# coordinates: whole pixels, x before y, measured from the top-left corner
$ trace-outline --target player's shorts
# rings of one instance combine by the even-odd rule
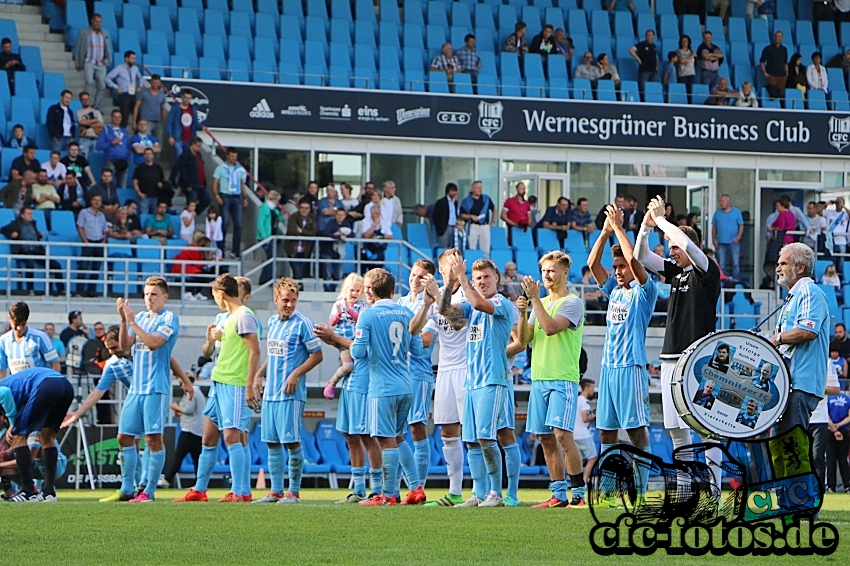
[[[369,435],[367,414],[368,398],[367,394],[344,389],[343,388],[338,407],[336,429],[345,434],[356,435]]]
[[[27,435],[33,432],[38,432],[45,428],[58,432],[60,426],[66,415],[74,397],[73,387],[65,377],[44,379],[19,413],[17,420],[12,430],[13,435]]]
[[[423,423],[427,423],[429,419],[432,393],[435,385],[429,381],[412,380],[412,387],[411,405],[408,417],[408,424]]]
[[[384,397],[368,397],[368,423],[370,436],[386,438],[404,435],[407,425],[407,420],[410,409],[411,401],[411,395],[397,395]]]
[[[149,434],[162,434],[167,420],[168,394],[152,393],[148,394],[127,394],[120,416],[118,430],[120,434],[139,438]]]
[[[589,438],[575,439],[575,442],[580,452],[581,458],[586,461],[598,457],[598,452],[593,438],[587,437]]]
[[[247,404],[245,387],[221,383],[215,383],[215,392],[208,400],[203,414],[211,420],[219,430],[233,428],[248,432],[251,416],[251,411]]]
[[[509,388],[504,385],[489,385],[484,387],[467,391],[463,416],[462,429],[462,438],[463,442],[475,443],[479,440],[497,440],[497,432],[502,429],[513,428],[510,424],[508,413],[513,411],[513,402],[509,395]]]
[[[662,407],[663,413],[664,427],[668,429],[688,429],[687,424],[680,418],[672,397],[672,380],[678,360],[662,360],[660,374]]]
[[[553,427],[572,432],[575,426],[577,406],[577,399],[579,392],[578,383],[564,380],[541,380],[532,382],[529,398],[526,431],[537,434],[554,434]]]
[[[263,442],[279,444],[297,443],[301,442],[300,433],[305,402],[294,399],[275,401],[262,400],[261,427],[262,431],[261,438]]]
[[[461,423],[463,419],[466,393],[465,384],[468,372],[467,368],[463,368],[444,370],[438,369],[435,386],[433,418],[436,425]]]
[[[609,430],[632,429],[649,426],[649,405],[648,376],[644,367],[638,366],[631,366],[618,368],[602,367],[598,389],[598,398],[596,410],[596,427],[601,430]]]

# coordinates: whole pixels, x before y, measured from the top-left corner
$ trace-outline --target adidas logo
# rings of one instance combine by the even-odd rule
[[[275,115],[271,110],[270,106],[265,98],[263,98],[253,107],[249,114],[249,117],[254,118],[273,119]]]

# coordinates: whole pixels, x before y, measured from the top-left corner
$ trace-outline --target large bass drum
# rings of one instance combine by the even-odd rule
[[[679,359],[672,381],[672,397],[677,410],[684,422],[702,435],[717,439],[747,439],[766,432],[782,415],[787,405],[790,389],[790,375],[784,359],[770,342],[759,336],[745,331],[730,330],[713,333],[693,343]]]

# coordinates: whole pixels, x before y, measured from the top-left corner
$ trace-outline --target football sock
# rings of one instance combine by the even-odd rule
[[[243,482],[238,493],[246,496],[251,494],[251,467],[252,461],[250,449],[250,444],[246,445],[243,445],[244,457],[244,470],[242,478]]]
[[[601,497],[606,498],[616,496],[616,480],[609,475],[603,474],[600,478],[600,483],[599,488]],[[600,449],[600,454],[605,454],[605,456],[600,459],[597,464],[602,470],[602,462],[609,457],[620,452],[616,451],[608,452],[609,449],[615,446],[615,444],[601,444]]]
[[[121,469],[122,475],[122,482],[120,490],[125,495],[133,495],[136,483],[136,470],[141,459],[135,445],[121,448],[120,452],[123,460],[123,464]]]
[[[577,496],[584,499],[585,495],[585,486],[583,476],[581,472],[574,475],[570,473],[570,479],[571,491],[573,496]]]
[[[197,492],[207,492],[208,484],[215,466],[219,447],[217,446],[203,446],[199,462],[196,482],[194,488]]]
[[[303,447],[299,445],[298,447],[289,450],[289,461],[288,465],[289,477],[289,491],[297,495],[300,494],[300,490],[304,463],[303,452]]]
[[[143,451],[142,450],[141,461],[142,471],[139,485],[147,485],[149,482],[148,474],[149,468],[150,448],[146,445]]]
[[[17,465],[18,473],[20,480],[20,486],[27,496],[31,495],[35,492],[35,488],[33,480],[32,463],[32,458],[30,448],[26,445],[14,448],[14,453]]]
[[[518,490],[520,474],[520,465],[521,459],[518,443],[513,443],[503,447],[505,458],[505,465],[508,482],[507,492],[507,496],[518,501]]]
[[[460,437],[453,437],[451,438],[442,438],[443,444],[442,450],[447,469],[447,473],[449,480],[449,494],[460,496],[462,492],[463,468],[463,452]]]
[[[283,447],[279,445],[275,447],[269,447],[268,452],[268,461],[271,485],[271,491],[277,494],[283,494],[284,484],[284,463]]]
[[[54,484],[56,473],[58,458],[58,450],[55,446],[53,447],[43,448],[44,482],[43,481],[42,491],[46,494],[55,494]]]
[[[489,491],[494,492],[500,497],[502,497],[502,477],[503,469],[501,452],[496,441],[488,441],[481,445],[482,451],[487,473],[489,477]]]
[[[414,490],[418,488],[420,484],[415,460],[413,451],[410,446],[406,441],[401,441],[398,445],[399,462],[404,472],[409,490]],[[395,491],[397,494],[400,490],[401,475],[397,472],[396,485]]]
[[[131,468],[130,471],[131,477],[134,478],[134,487],[141,485],[144,474],[144,464],[143,459],[136,449],[136,456],[133,460],[135,463],[134,468]],[[135,446],[133,446],[133,447],[135,451]],[[126,493],[132,493],[132,489],[131,492]]]
[[[473,483],[473,492],[482,502],[486,497],[489,486],[489,481],[487,477],[487,468],[484,460],[484,456],[480,444],[476,444],[468,447],[467,458]]]
[[[645,495],[647,490],[649,474],[651,466],[651,461],[643,457],[636,456],[634,465],[636,473],[636,490],[638,495]],[[651,447],[649,444],[644,446],[638,446],[637,448],[651,455]]]
[[[244,467],[244,456],[245,458],[244,447],[238,440],[235,444],[228,446],[230,468],[231,474],[231,491],[238,494],[240,487],[243,483]]]
[[[396,448],[384,448],[382,452],[383,463],[382,467],[383,479],[383,495],[389,497],[393,497],[395,487],[397,484],[396,479],[398,474],[399,462],[399,450]]]
[[[674,428],[672,429],[666,429],[672,441],[674,451],[678,449],[692,444],[692,440],[689,429]],[[691,481],[688,475],[681,470],[677,470],[677,491],[690,490]],[[691,460],[691,455],[685,454],[678,454],[679,459],[687,460]]]
[[[561,501],[567,501],[567,493],[566,493],[568,486],[567,482],[564,478],[563,480],[559,480],[551,481],[548,488],[552,491],[554,497]]]
[[[720,496],[722,483],[722,470],[721,466],[723,455],[721,448],[717,447],[706,450],[705,455],[706,462],[708,465],[714,477],[715,484],[717,488],[717,495]],[[703,439],[704,442],[711,442],[711,439]]]
[[[420,485],[424,487],[428,472],[430,461],[430,442],[428,438],[414,442],[414,457],[416,465],[417,473]]]
[[[149,480],[146,486],[145,491],[151,499],[153,499],[159,478],[162,472],[165,463],[166,453],[164,449],[156,452],[149,452],[148,465],[148,476]]]
[[[370,494],[381,494],[383,490],[383,468],[369,468],[370,484]]]
[[[367,468],[365,467],[352,467],[353,493],[361,497],[365,497],[366,493],[365,489]]]

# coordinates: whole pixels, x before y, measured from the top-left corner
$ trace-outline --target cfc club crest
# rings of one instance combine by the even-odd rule
[[[850,144],[850,117],[838,118],[832,116],[829,120],[829,143],[836,148],[839,153]]]
[[[481,101],[478,106],[478,123],[479,129],[491,138],[502,129],[503,121],[503,106],[501,102],[491,103]]]

